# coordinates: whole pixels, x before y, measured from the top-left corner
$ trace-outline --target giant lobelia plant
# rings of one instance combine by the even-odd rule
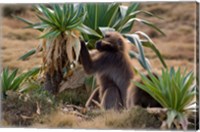
[[[42,51],[43,55],[42,54],[43,60],[43,67],[42,67],[46,74],[45,88],[52,93],[57,93],[59,85],[63,78],[64,73],[68,73],[73,67],[77,65],[80,51],[80,43],[79,38],[81,37],[81,33],[88,34],[100,37],[95,31],[83,24],[86,14],[86,12],[83,12],[83,8],[81,5],[73,4],[65,4],[61,6],[59,5],[53,5],[53,7],[49,8],[43,5],[36,6],[37,16],[40,20],[40,22],[34,23],[20,17],[16,17],[29,25],[25,28],[33,28],[38,30],[42,32],[41,36],[39,36],[40,42],[37,48],[30,51],[24,55],[20,57],[21,60],[25,59],[29,56],[37,52]]]

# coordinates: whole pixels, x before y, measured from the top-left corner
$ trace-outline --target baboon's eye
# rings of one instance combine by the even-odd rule
[[[118,39],[117,44],[121,46],[122,46],[122,42],[123,44],[122,39]]]
[[[105,37],[105,38],[109,38],[110,36],[110,34],[106,34]]]

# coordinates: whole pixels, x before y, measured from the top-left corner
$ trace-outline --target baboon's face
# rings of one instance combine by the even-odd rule
[[[120,51],[124,49],[123,41],[123,37],[118,33],[116,32],[108,32],[103,39],[98,41],[96,44],[96,49],[100,51],[104,51],[113,52]]]

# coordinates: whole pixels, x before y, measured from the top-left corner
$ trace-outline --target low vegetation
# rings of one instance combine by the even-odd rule
[[[141,74],[142,81],[143,79],[143,84],[136,82],[135,82],[137,86],[144,90],[148,93],[155,99],[165,108],[167,108],[167,118],[166,120],[168,129],[169,128],[171,128],[171,124],[173,123],[175,124],[177,128],[182,128],[186,130],[189,123],[188,120],[188,116],[192,113],[196,111],[196,84],[195,79],[193,75],[193,72],[186,73],[186,69],[182,75],[180,68],[176,71],[172,67],[170,70],[166,69],[167,70],[162,70],[162,75],[157,78],[150,72],[149,73],[150,78],[149,79],[145,76]]]
[[[39,72],[39,68],[34,68],[31,70],[30,70],[27,72],[20,75],[17,75],[18,71],[18,69],[16,69],[10,72],[8,68],[6,68],[2,71],[1,76],[1,91],[3,95],[3,98],[6,98],[7,94],[6,92],[9,91],[19,91],[19,89],[21,89],[21,93],[22,92],[33,87],[34,84],[28,83],[30,84],[26,86],[26,87],[25,89],[22,85],[31,77],[33,77]],[[23,87],[23,89],[21,88]]]

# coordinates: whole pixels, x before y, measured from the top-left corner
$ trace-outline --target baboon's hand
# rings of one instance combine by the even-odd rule
[[[86,45],[84,41],[82,40],[80,40],[81,44],[81,49],[84,48],[86,48]]]

